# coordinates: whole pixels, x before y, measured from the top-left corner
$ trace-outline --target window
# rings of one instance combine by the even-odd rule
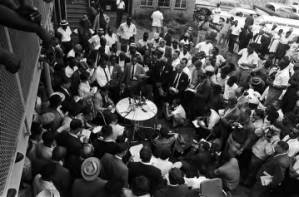
[[[167,7],[171,6],[170,5],[170,0],[158,0],[158,6]]]
[[[141,5],[144,6],[153,6],[153,0],[141,0]]]
[[[175,3],[175,8],[186,8],[186,4],[187,0],[176,0]]]

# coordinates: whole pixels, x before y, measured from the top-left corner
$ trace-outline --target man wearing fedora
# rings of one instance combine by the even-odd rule
[[[60,36],[61,44],[65,54],[67,54],[72,48],[72,41],[71,34],[72,36],[72,31],[67,20],[61,20],[60,25],[57,30],[57,34],[61,35]]]
[[[74,181],[71,193],[72,193],[71,197],[90,197],[94,196],[95,192],[102,190],[104,190],[104,187],[107,182],[107,181],[100,178],[99,177],[100,172],[102,167],[99,159],[95,157],[90,157],[86,159],[85,159],[81,166],[81,172],[82,178],[78,179]]]

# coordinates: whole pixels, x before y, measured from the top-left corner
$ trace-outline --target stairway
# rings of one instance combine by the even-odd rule
[[[73,30],[77,28],[78,28],[80,20],[81,19],[83,15],[88,13],[88,8],[89,4],[88,1],[90,0],[73,0],[71,1],[67,1],[66,9],[67,11],[67,19],[70,25],[70,26]]]

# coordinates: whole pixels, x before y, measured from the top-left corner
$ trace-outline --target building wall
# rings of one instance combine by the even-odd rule
[[[161,11],[167,16],[180,14],[187,18],[192,18],[195,6],[195,0],[187,0],[187,7],[182,9],[180,8],[175,8],[175,0],[170,0],[170,6],[168,7],[160,7]],[[132,15],[135,16],[140,14],[144,15],[145,14],[149,16],[149,18],[151,14],[155,9],[158,5],[158,0],[153,0],[153,5],[151,6],[145,6],[141,5],[141,1],[139,0],[133,0],[132,3]]]
[[[254,5],[264,6],[266,3],[271,2],[281,3],[285,3],[287,0],[239,0],[239,1],[241,4]],[[289,1],[291,0],[288,0]]]
[[[30,134],[30,130],[39,82],[42,67],[39,61],[40,50],[41,48],[39,38],[34,34],[7,28],[0,25],[0,46],[14,53],[17,57],[21,58],[21,69],[15,74],[8,73],[1,65],[0,70],[0,196],[7,196],[8,192],[16,191],[16,195],[12,196],[17,196],[24,164],[24,159],[16,163],[15,162],[16,156],[18,152],[25,155],[28,143],[28,138]],[[51,15],[53,8],[53,3],[46,3],[41,0],[28,0],[28,2],[38,8],[39,11],[42,15],[42,23],[48,31],[51,26]]]

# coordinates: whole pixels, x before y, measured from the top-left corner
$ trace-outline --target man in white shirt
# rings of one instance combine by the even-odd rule
[[[160,33],[161,31],[161,29],[163,25],[164,16],[163,15],[158,6],[157,9],[153,12],[151,16],[152,20],[152,24],[153,32],[157,32]]]
[[[94,76],[92,77],[92,81],[96,80],[98,84],[100,87],[104,87],[108,86],[110,81],[111,81],[111,71],[107,65],[108,57],[107,55],[102,55],[100,60],[100,64],[96,69],[94,73]]]
[[[117,11],[116,26],[117,29],[121,23],[123,14],[125,10],[125,5],[126,7],[124,0],[118,0],[116,1]]]
[[[210,41],[206,40],[206,41],[201,42],[196,45],[195,47],[198,51],[199,52],[203,51],[204,52],[206,56],[210,56],[212,51],[214,47],[212,43]]]
[[[290,60],[288,56],[284,56],[278,63],[279,69],[276,74],[273,83],[269,85],[269,88],[267,96],[264,105],[265,103],[265,106],[272,104],[276,101],[278,101],[280,97],[284,90],[286,90],[289,85],[289,83],[288,83],[291,76],[290,71]]]
[[[231,33],[229,37],[229,42],[228,44],[229,52],[234,53],[234,47],[237,40],[241,31],[241,29],[238,25],[238,21],[234,21],[233,23],[232,21],[231,32]]]
[[[240,59],[238,61],[238,65],[239,69],[237,72],[237,76],[239,83],[240,86],[245,87],[248,83],[248,82],[251,72],[255,71],[258,65],[259,58],[257,54],[254,50],[254,46],[253,44],[249,44],[247,48],[242,49],[238,54],[240,57]]]
[[[172,63],[171,64],[173,68],[174,71],[175,69],[180,62],[180,57],[179,59],[180,54],[180,51],[179,50],[175,50],[173,53],[172,58]]]
[[[90,43],[93,50],[98,50],[100,48],[101,44],[100,40],[102,40],[100,39],[104,36],[103,32],[105,31],[101,28],[100,27],[97,31],[97,34],[93,35],[88,41]]]
[[[57,29],[57,33],[60,34],[61,38],[61,44],[63,49],[66,55],[71,49],[72,47],[71,39],[72,31],[70,27],[69,28],[69,24],[66,20],[62,20],[60,23],[60,27]]]
[[[120,36],[122,44],[123,43],[128,43],[130,38],[135,36],[137,34],[137,30],[135,25],[131,22],[132,20],[132,18],[130,17],[128,17],[126,22],[121,24],[119,28]]]
[[[218,3],[216,8],[212,10],[213,18],[213,23],[219,24],[220,22],[220,15],[222,11],[220,7],[220,3]]]

